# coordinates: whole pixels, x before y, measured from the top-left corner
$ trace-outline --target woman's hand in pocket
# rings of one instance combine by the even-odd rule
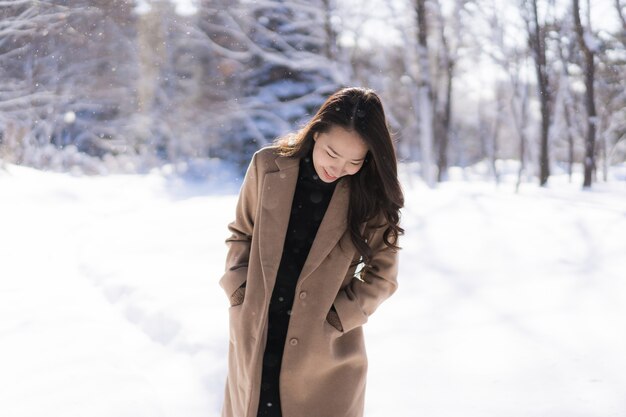
[[[239,305],[243,303],[245,296],[245,286],[241,286],[231,295],[230,300],[231,307]]]
[[[336,329],[342,333],[343,329],[341,322],[337,313],[335,309],[333,308],[332,308],[327,315],[327,319],[328,323],[334,327]]]

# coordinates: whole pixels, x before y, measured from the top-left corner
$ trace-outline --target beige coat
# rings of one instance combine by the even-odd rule
[[[386,247],[382,241],[383,228],[376,229],[368,244],[375,251],[371,264],[357,280],[356,274],[359,257],[351,241],[347,227],[349,183],[342,177],[337,185],[299,278],[288,330],[279,383],[283,417],[357,417],[363,415],[367,362],[362,326],[380,303],[397,289],[397,252]],[[236,219],[227,226],[233,235],[226,240],[229,247],[226,262],[226,271],[219,283],[229,297],[246,281],[246,291],[243,303],[229,309],[230,337],[226,391],[222,417],[256,417],[258,406],[263,354],[266,342],[268,309],[282,254],[299,167],[299,159],[277,156],[275,147],[267,147],[255,153],[246,174],[236,208]],[[326,317],[333,303],[336,309],[344,331],[339,331],[327,322]]]

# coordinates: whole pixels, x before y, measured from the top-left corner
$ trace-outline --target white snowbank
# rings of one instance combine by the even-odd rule
[[[625,416],[626,310],[626,186],[622,183],[597,184],[593,191],[584,192],[561,177],[554,177],[546,190],[526,183],[516,195],[511,184],[451,181],[432,191],[416,180],[404,180],[407,202],[402,221],[407,233],[402,242],[400,289],[365,326],[370,365],[366,413],[367,417],[408,416],[448,417]],[[171,417],[218,416],[223,392],[227,343],[227,301],[217,283],[224,265],[226,226],[234,214],[235,195],[218,193],[201,186],[153,175],[141,176],[76,177],[10,166],[0,176],[0,415],[14,417],[56,416],[69,417]]]

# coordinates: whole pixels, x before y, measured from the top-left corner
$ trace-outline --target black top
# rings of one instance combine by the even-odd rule
[[[267,345],[264,354],[263,368],[258,416],[281,416],[280,406],[279,383],[280,368],[297,281],[310,250],[335,188],[337,182],[326,183],[318,177],[314,168],[311,151],[307,156],[300,159],[299,173],[293,199],[290,217],[280,264],[269,308]]]
[[[310,154],[301,159],[299,173],[294,195],[280,266],[277,273],[277,278],[269,311],[286,311],[291,308],[291,303],[287,303],[289,297],[292,297],[296,286],[296,282],[303,267],[334,190],[336,182],[326,183],[319,178],[315,171]],[[284,300],[280,300],[279,296],[283,296]]]

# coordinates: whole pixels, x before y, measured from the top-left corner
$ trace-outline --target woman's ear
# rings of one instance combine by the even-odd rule
[[[316,141],[317,141],[317,137],[318,139],[319,132],[314,132],[313,136],[313,140]]]

